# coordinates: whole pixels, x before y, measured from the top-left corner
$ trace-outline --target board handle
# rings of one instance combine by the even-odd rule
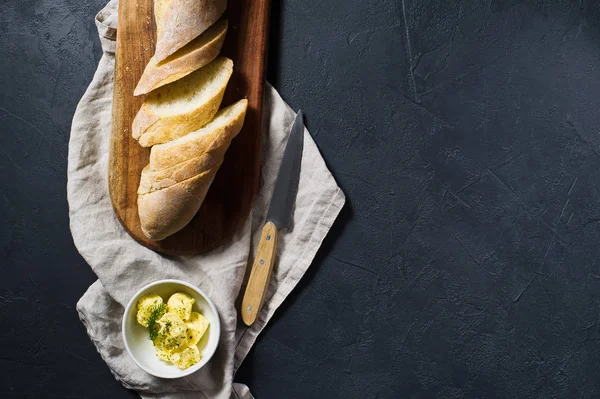
[[[269,283],[273,267],[275,261],[278,238],[278,231],[275,225],[271,222],[267,222],[263,227],[256,255],[253,264],[242,302],[241,310],[243,322],[250,327],[255,321],[262,306]]]

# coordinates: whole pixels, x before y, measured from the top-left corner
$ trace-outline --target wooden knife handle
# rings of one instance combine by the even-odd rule
[[[243,322],[250,327],[256,319],[262,305],[269,283],[275,259],[278,239],[278,232],[276,226],[271,222],[267,222],[264,226],[262,230],[261,236],[249,279],[242,302],[241,310]]]

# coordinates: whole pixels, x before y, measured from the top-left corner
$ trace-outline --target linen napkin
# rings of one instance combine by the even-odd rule
[[[95,17],[104,53],[91,83],[78,105],[73,120],[69,147],[67,188],[71,229],[76,247],[99,278],[76,304],[79,315],[98,351],[115,376],[125,387],[136,390],[142,398],[163,399],[204,398],[252,398],[248,388],[232,382],[234,375],[261,331],[307,270],[323,240],[345,202],[345,197],[328,170],[314,142],[306,129],[302,168],[293,218],[293,230],[282,232],[276,263],[263,307],[255,324],[248,329],[237,315],[243,285],[249,272],[248,264],[252,261],[289,131],[295,114],[268,83],[265,92],[265,113],[266,125],[263,138],[261,178],[255,205],[245,224],[230,242],[205,255],[165,257],[140,245],[126,233],[114,215],[108,192],[107,176],[118,2],[112,0]],[[178,278],[196,285],[206,292],[214,302],[220,314],[222,329],[219,347],[210,362],[201,370],[182,379],[168,380],[153,377],[137,367],[125,350],[121,335],[121,323],[124,306],[137,290],[147,283],[163,278]]]

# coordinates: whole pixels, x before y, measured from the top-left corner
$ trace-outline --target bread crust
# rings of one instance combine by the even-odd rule
[[[138,195],[146,194],[158,190],[166,188],[204,172],[221,163],[229,146],[230,142],[226,142],[224,145],[201,155],[165,169],[154,170],[148,165],[142,170]]]
[[[154,55],[158,63],[162,61],[201,34],[218,20],[225,11],[227,4],[227,0],[155,0],[154,5],[154,12],[157,29],[157,35],[156,50]]]
[[[161,88],[150,93],[142,105],[135,118],[132,125],[132,136],[144,147],[149,147],[153,145],[167,142],[183,136],[205,125],[213,119],[219,108],[229,80],[233,71],[233,62],[225,58],[219,58],[213,62],[223,63],[224,70],[226,79],[223,80],[218,88],[207,101],[197,105],[194,109],[184,112],[171,115],[158,115],[155,110],[152,104],[159,102],[163,92],[169,90],[165,87]],[[200,69],[195,73],[202,73]]]
[[[153,146],[150,153],[150,168],[154,170],[166,169],[207,152],[212,151],[231,141],[240,131],[243,125],[247,108],[247,99],[242,99],[236,103],[218,112],[227,112],[230,107],[239,107],[239,112],[233,115],[227,124],[212,129],[210,124],[197,131],[190,133],[180,140],[164,144]]]
[[[226,34],[228,26],[227,20],[221,20],[216,23],[198,37],[164,60],[159,63],[155,57],[152,57],[145,69],[134,91],[135,96],[146,94],[153,90],[182,78],[213,61],[218,55],[222,47]]]
[[[149,165],[143,170],[138,191],[138,210],[142,231],[150,239],[161,240],[180,230],[190,222],[200,207],[229,146],[231,141],[239,132],[243,124],[247,107],[247,100],[243,99],[221,111],[226,118],[217,126],[208,126],[177,141],[152,147]]]
[[[214,167],[200,174],[166,188],[138,196],[138,209],[142,231],[149,238],[153,240],[161,240],[179,231],[190,222],[198,211],[207,193],[219,167],[220,163]]]

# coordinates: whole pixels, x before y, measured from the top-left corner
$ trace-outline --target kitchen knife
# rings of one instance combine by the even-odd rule
[[[244,323],[249,326],[253,324],[262,306],[275,260],[279,232],[290,226],[292,214],[298,188],[303,148],[304,129],[302,112],[300,109],[293,123],[273,191],[265,224],[262,230],[256,254],[242,302],[241,312]]]

